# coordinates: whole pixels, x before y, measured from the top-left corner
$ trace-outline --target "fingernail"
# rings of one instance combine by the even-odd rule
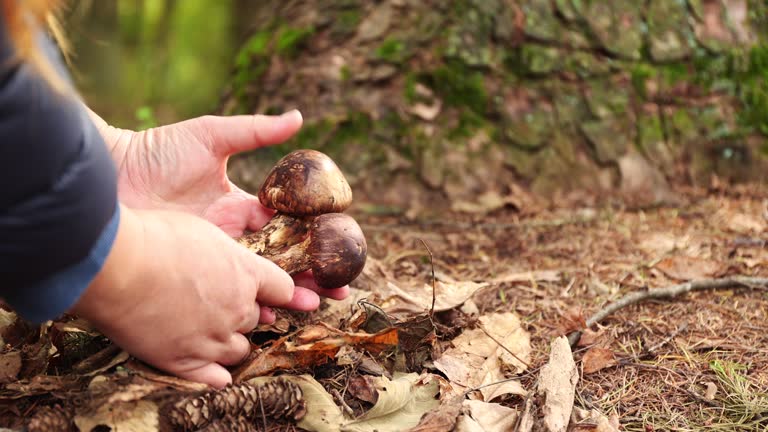
[[[296,117],[297,120],[302,120],[302,116],[301,112],[297,109],[294,109],[284,113],[279,117],[289,118],[290,117]]]

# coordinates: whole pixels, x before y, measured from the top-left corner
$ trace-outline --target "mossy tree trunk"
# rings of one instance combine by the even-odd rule
[[[340,162],[358,189],[377,192],[372,197],[384,204],[408,205],[419,198],[414,183],[452,203],[507,196],[517,183],[545,195],[584,189],[609,193],[617,191],[645,205],[671,201],[666,184],[705,184],[714,175],[733,181],[767,179],[768,160],[765,136],[768,132],[768,49],[765,44],[766,2],[743,0],[623,0],[609,1],[567,0],[322,0],[306,1],[264,0],[252,35],[243,45],[235,63],[233,79],[221,109],[222,113],[278,112],[297,107],[303,111],[307,123],[299,137],[277,150],[282,153],[294,147],[313,147],[327,152]]]

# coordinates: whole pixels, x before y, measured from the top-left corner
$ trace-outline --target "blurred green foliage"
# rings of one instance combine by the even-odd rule
[[[69,16],[68,34],[75,47],[74,68],[79,87],[90,105],[115,125],[141,129],[210,112],[215,108],[222,90],[230,78],[230,66],[241,42],[237,33],[236,19],[247,19],[247,11],[236,10],[235,0],[219,0],[212,2],[201,0],[102,0],[79,3]]]
[[[282,26],[279,31],[277,37],[275,50],[277,54],[289,57],[295,56],[299,51],[302,45],[314,32],[314,28],[294,28],[286,26]]]

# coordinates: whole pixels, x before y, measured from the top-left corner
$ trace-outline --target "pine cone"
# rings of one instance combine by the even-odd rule
[[[220,390],[212,391],[196,397],[183,399],[169,408],[168,417],[172,424],[185,430],[195,430],[211,425],[220,419],[241,418],[252,420],[264,417],[272,421],[288,420],[294,422],[300,420],[306,413],[306,404],[300,387],[296,384],[283,379],[278,379],[262,385],[243,383],[228,386]]]
[[[216,420],[204,428],[199,430],[198,432],[257,432],[261,430],[253,423],[253,421],[241,416],[231,417]]]
[[[70,411],[58,405],[46,406],[37,409],[27,424],[27,428],[28,432],[66,432],[74,430],[73,416]]]
[[[250,418],[261,418],[262,414],[266,417],[273,420],[287,420],[296,421],[301,419],[306,414],[306,407],[300,387],[294,383],[282,379],[278,379],[259,386],[246,383],[242,383],[225,388],[211,396],[211,401],[215,410],[223,416],[230,415],[241,415]]]
[[[208,399],[208,393],[194,398],[186,398],[173,405],[169,411],[168,416],[171,423],[185,431],[196,430],[205,426],[212,422],[216,418],[215,414],[211,409],[211,405]]]

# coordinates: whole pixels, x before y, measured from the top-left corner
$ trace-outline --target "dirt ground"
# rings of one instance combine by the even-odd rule
[[[768,291],[765,286],[696,291],[673,299],[653,299],[623,308],[585,330],[584,321],[600,309],[628,293],[669,286],[692,280],[738,276],[768,277],[768,189],[753,186],[684,191],[689,203],[681,207],[634,210],[563,200],[560,206],[532,205],[527,208],[507,207],[483,214],[450,213],[424,218],[354,212],[368,239],[369,265],[353,287],[371,293],[370,302],[384,301],[383,288],[395,286],[404,291],[416,286],[436,286],[437,303],[453,296],[451,289],[473,284],[479,288],[470,292],[472,309],[458,303],[437,315],[437,335],[419,366],[441,376],[439,357],[458,345],[456,337],[484,316],[513,312],[530,341],[530,350],[525,355],[526,370],[505,369],[504,378],[516,378],[524,389],[534,389],[539,371],[548,361],[553,338],[579,330],[585,331],[572,353],[579,373],[573,405],[588,410],[597,410],[609,419],[612,429],[600,429],[596,424],[571,422],[570,430],[768,430]],[[93,396],[96,384],[113,383],[101,390],[118,400],[139,402],[150,393],[163,396],[195,388],[139,367],[91,331],[66,320],[40,331],[16,322],[5,326],[0,407],[0,426],[19,427],[46,406],[56,403],[69,413],[103,400]],[[339,365],[337,369],[306,364],[293,370],[312,373],[329,390],[345,373],[347,389],[352,371]],[[527,397],[511,392],[494,399],[496,403],[522,412]],[[287,317],[292,327],[317,325],[317,316]],[[74,340],[79,354],[68,356],[67,351]],[[355,412],[369,405],[350,405]],[[426,309],[410,315],[425,317]],[[303,430],[290,424],[283,430]],[[134,381],[142,373],[145,381]]]
[[[690,280],[743,275],[768,277],[768,203],[766,191],[753,185],[727,190],[689,190],[684,193],[690,203],[682,207],[634,210],[589,207],[570,203],[562,207],[519,212],[504,210],[477,217],[454,217],[409,223],[387,218],[361,217],[372,253],[399,282],[407,283],[415,278],[427,281],[431,276],[421,239],[433,250],[435,273],[457,280],[493,281],[478,303],[481,315],[497,311],[513,311],[520,315],[533,343],[532,366],[545,364],[552,338],[582,326],[585,318],[627,293],[674,285]],[[617,416],[623,430],[767,430],[768,421],[768,290],[738,288],[695,292],[670,300],[653,300],[623,308],[596,325],[573,352],[578,365],[590,347],[608,348],[615,357],[610,366],[582,375],[577,387],[577,405]],[[505,276],[556,271],[556,280],[504,282]]]

